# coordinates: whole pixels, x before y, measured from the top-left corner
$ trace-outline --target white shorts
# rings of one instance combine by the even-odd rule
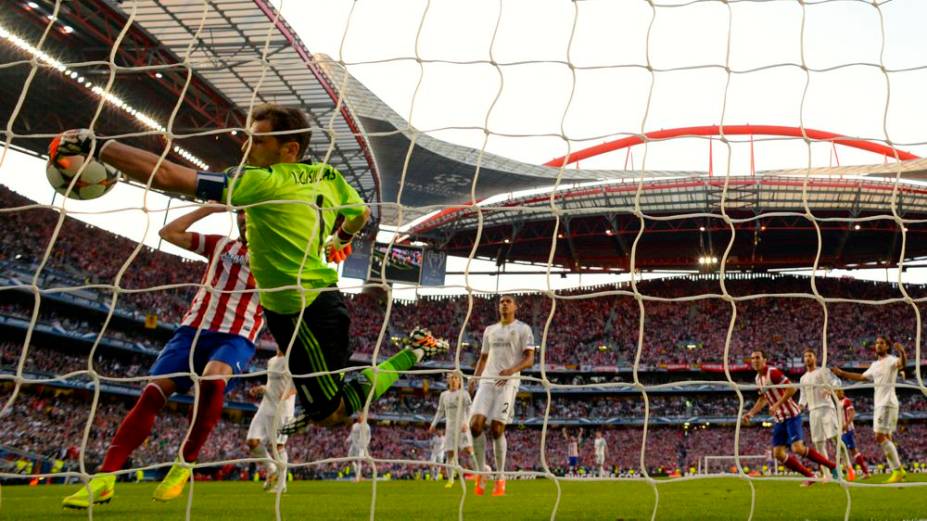
[[[439,453],[432,452],[430,460],[430,462],[435,463],[443,463],[444,461],[444,453],[442,452],[437,452]]]
[[[368,457],[368,452],[366,448],[359,447],[352,445],[349,448],[348,457]]]
[[[457,441],[457,451],[472,447],[472,438],[468,429],[462,432],[458,432],[456,436],[450,431],[446,431],[445,436],[445,452],[452,451],[454,450],[454,442]]]
[[[247,439],[257,439],[266,443],[270,441],[276,432],[281,427],[292,419],[288,417],[281,418],[279,422],[275,425],[273,413],[259,410],[252,419],[247,435]],[[284,445],[289,437],[287,435],[280,434],[276,436],[276,445]]]
[[[600,454],[602,455],[597,454],[595,457],[595,462],[597,466],[600,466],[604,465],[606,459],[604,454]]]
[[[822,442],[837,437],[840,431],[836,412],[830,409],[825,408],[823,409],[815,409],[810,412],[810,424],[811,438],[814,443]]]
[[[876,407],[873,416],[873,428],[874,432],[884,434],[891,434],[895,432],[897,425],[899,409],[896,407]]]
[[[481,415],[492,421],[507,424],[513,420],[516,394],[518,390],[518,382],[510,382],[501,387],[497,386],[493,380],[481,381],[471,405],[471,417],[475,415]]]

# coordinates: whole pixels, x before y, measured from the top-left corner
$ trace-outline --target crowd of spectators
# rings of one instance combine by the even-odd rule
[[[683,277],[642,281],[635,286],[607,286],[558,292],[555,297],[540,293],[518,295],[518,318],[530,324],[548,364],[587,370],[631,365],[637,357],[648,367],[693,367],[723,361],[727,351],[731,364],[743,364],[752,349],[763,346],[777,364],[796,364],[808,346],[820,351],[826,340],[828,364],[872,360],[870,341],[884,334],[912,348],[918,322],[911,304],[884,302],[903,295],[894,284],[831,278],[812,280],[796,276],[734,276],[723,284],[711,276]],[[483,329],[497,319],[496,298],[486,295],[431,297],[388,303],[374,292],[346,296],[352,319],[350,337],[355,354],[371,354],[379,345],[381,357],[395,351],[390,341],[422,325],[461,348],[461,364],[471,366],[477,358]],[[61,389],[21,393],[0,421],[0,441],[26,452],[76,455],[90,409],[83,391]],[[139,244],[66,217],[48,257],[44,285],[111,284]],[[0,266],[6,274],[33,271],[42,260],[60,216],[55,209],[36,207],[0,214]],[[701,425],[690,428],[653,426],[648,432],[646,465],[651,468],[693,465],[703,456],[733,453],[733,428]],[[120,288],[143,289],[172,284],[198,283],[206,263],[187,260],[142,246],[122,275]],[[639,395],[555,395],[550,405],[551,419],[602,418],[642,418],[644,402]],[[733,394],[653,394],[648,395],[651,416],[678,417],[735,415],[739,404]],[[541,449],[552,469],[565,462],[565,439],[554,429],[542,445],[540,429],[527,427],[509,430],[509,456],[513,469],[541,469]],[[421,423],[376,424],[370,453],[379,458],[427,459],[429,435]],[[193,286],[120,294],[118,306],[142,315],[155,313],[161,322],[178,323],[196,290]],[[184,407],[173,403],[159,420],[158,428],[136,455],[135,466],[172,460],[188,423]],[[49,376],[87,370],[89,352],[32,340],[23,370]],[[291,462],[307,462],[345,455],[346,428],[314,429],[291,442]],[[85,453],[88,462],[98,462],[113,431],[131,404],[102,393]],[[245,457],[242,440],[248,424],[239,411],[221,421],[207,446],[203,461]],[[107,377],[146,376],[152,356],[99,348],[93,361],[94,370]],[[392,391],[371,407],[375,415],[434,415],[436,393]],[[638,467],[643,431],[635,426],[605,429],[610,448],[610,465],[626,468]],[[38,322],[67,333],[95,335],[101,319],[42,305]],[[905,459],[927,459],[927,424],[904,422],[899,445]],[[163,340],[145,329],[109,325],[106,337],[160,350]],[[768,430],[754,426],[741,431],[741,453],[761,454],[768,449]],[[542,418],[547,407],[546,397],[523,397],[517,401],[517,418]],[[0,370],[15,371],[22,353],[22,343],[0,342]],[[32,307],[10,301],[0,304],[0,314],[32,320]],[[903,411],[927,411],[927,402],[919,393],[901,392]],[[32,202],[0,186],[0,204],[5,208],[29,206]],[[868,426],[859,425],[863,449],[871,458],[880,459]],[[231,401],[248,401],[247,388],[260,380],[251,378],[229,395]],[[591,461],[591,431],[580,432],[583,461]],[[384,464],[379,469],[406,476],[418,469],[407,466]],[[108,304],[111,290],[94,288],[82,292]],[[871,410],[870,392],[853,395],[859,410]],[[908,293],[915,298],[927,295],[927,286],[907,286]],[[822,305],[813,295],[857,301]],[[339,464],[312,466],[337,472]],[[453,360],[458,355],[455,348],[443,360]],[[725,291],[734,301],[716,298]],[[643,315],[643,343],[638,340]],[[708,293],[717,297],[695,298]]]
[[[66,380],[73,384],[86,384],[92,380],[88,372],[88,353],[74,353],[32,344],[28,351],[22,371],[40,378],[55,378],[72,373],[82,372]],[[99,351],[94,358],[93,369],[107,384],[135,388],[141,388],[148,380],[124,381],[118,382],[110,379],[139,378],[147,377],[153,358],[136,354],[127,353],[117,356]],[[16,372],[23,348],[22,343],[0,342],[0,371]],[[226,400],[238,402],[249,402],[253,400],[248,396],[250,388],[261,383],[259,379],[234,378]]]
[[[5,447],[48,457],[61,457],[74,465],[80,456],[81,439],[91,410],[89,396],[80,392],[58,391],[33,393],[29,387],[23,389],[0,422],[0,437]],[[734,427],[694,425],[687,427],[652,427],[648,428],[644,463],[650,473],[697,467],[705,456],[734,455]],[[384,462],[377,465],[379,474],[389,472],[395,477],[408,477],[427,467],[432,434],[427,432],[427,423],[389,422],[373,421],[370,453],[374,458],[421,461],[417,464]],[[308,432],[291,437],[287,445],[290,463],[297,465],[299,475],[333,476],[347,466],[345,462],[322,462],[329,459],[347,457],[349,426],[332,428],[311,427]],[[549,427],[543,440],[541,428],[512,426],[507,432],[509,470],[543,471],[542,450],[548,467],[558,474],[566,473],[567,430]],[[134,453],[131,465],[136,467],[172,461],[188,427],[187,413],[182,406],[170,406],[161,413],[149,439]],[[101,460],[118,424],[128,411],[131,403],[103,395],[96,407],[84,456],[89,468],[94,468]],[[204,449],[200,464],[248,457],[245,441],[249,418],[233,416],[220,421]],[[639,469],[644,430],[639,427],[617,427],[602,429],[608,444],[607,468]],[[902,422],[896,438],[903,461],[927,462],[927,424]],[[768,455],[771,429],[757,425],[740,429],[740,455]],[[869,425],[857,425],[857,439],[863,453],[876,465],[883,460]],[[593,429],[569,429],[569,433],[578,437],[582,465],[593,467]],[[4,402],[9,398],[8,387],[0,395]],[[242,471],[249,466],[243,463],[238,465]]]
[[[717,278],[699,277],[647,280],[637,284],[637,292],[643,296],[644,331],[640,362],[647,365],[678,364],[694,366],[723,360],[730,328],[729,354],[731,362],[741,363],[757,345],[768,349],[777,361],[799,358],[806,347],[822,348],[825,308],[812,297],[815,291],[823,297],[854,299],[874,302],[903,297],[896,285],[843,278],[817,279],[813,289],[809,278],[794,276],[738,276],[725,280],[724,289],[736,299],[736,319],[731,327],[732,303],[720,298],[693,298],[698,295],[723,293]],[[547,363],[575,366],[610,366],[633,363],[637,355],[641,308],[629,285],[588,288],[557,293],[557,304],[545,336],[545,326],[554,304],[551,297],[543,293],[519,295],[519,318],[532,326],[537,343],[543,343]],[[484,328],[497,319],[495,299],[488,295],[419,298],[415,301],[391,303],[384,339],[402,335],[420,324],[455,343],[460,337],[468,360],[475,358]],[[911,304],[833,303],[826,305],[828,355],[832,363],[872,359],[868,343],[880,334],[911,345],[916,335],[917,320]],[[56,238],[46,267],[66,273],[80,283],[111,284],[138,244],[68,217]],[[46,206],[0,214],[0,261],[33,266],[42,259],[60,215]],[[119,283],[125,289],[144,289],[165,285],[198,282],[205,265],[141,246]],[[362,294],[347,298],[352,317],[352,346],[356,353],[373,353],[387,314],[387,305],[377,296]],[[120,294],[121,306],[142,313],[156,313],[162,322],[174,323],[182,318],[196,287],[188,287]],[[0,186],[0,206],[25,207],[33,202]],[[927,294],[924,286],[906,286],[912,298]],[[684,300],[660,301],[645,299],[649,296]],[[791,296],[746,297],[760,295],[803,295],[807,298]],[[104,290],[98,294],[101,301],[109,300]]]
[[[551,394],[549,418],[553,420],[588,419],[627,419],[643,421],[644,416],[644,402],[640,394],[583,395],[567,394]],[[696,417],[735,417],[739,415],[739,401],[734,393],[674,394],[651,393],[648,396],[649,416],[682,419]],[[391,392],[372,403],[370,409],[372,413],[411,415],[419,415],[431,418],[435,413],[438,400],[436,393],[426,395],[411,393]],[[534,394],[527,398],[521,398],[516,401],[515,418],[543,418],[547,409],[547,399],[545,395]],[[927,400],[919,391],[899,390],[898,394],[901,410],[907,412],[927,412]],[[872,391],[861,390],[849,394],[859,412],[873,412]],[[754,404],[756,397],[755,392],[744,392],[744,412]]]

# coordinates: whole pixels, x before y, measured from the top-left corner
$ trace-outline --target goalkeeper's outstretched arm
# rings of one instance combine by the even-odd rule
[[[183,195],[192,196],[196,195],[197,177],[197,170],[177,164],[165,159],[158,164],[160,157],[153,153],[109,139],[102,145],[99,155],[101,160],[119,170],[128,177],[142,183],[148,183],[150,178],[153,187],[173,193]]]

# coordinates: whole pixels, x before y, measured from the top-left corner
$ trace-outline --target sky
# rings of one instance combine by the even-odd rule
[[[897,0],[878,6],[859,1],[799,2],[658,2],[655,8],[645,1],[460,0],[285,0],[276,4],[310,51],[332,56],[416,129],[441,139],[534,164],[592,145],[633,133],[668,128],[714,124],[766,124],[802,126],[893,143],[918,155],[927,156],[927,67],[927,35],[921,24],[927,17],[927,1]],[[68,201],[64,206],[71,215],[148,244],[158,245],[157,232],[166,217],[175,218],[190,208],[166,209],[168,199],[123,185],[94,202]],[[680,139],[583,160],[581,168],[593,168],[707,171],[708,147],[705,139]],[[828,145],[757,137],[755,147],[756,170],[881,163],[880,156]],[[9,150],[0,165],[0,182],[42,203],[52,201],[41,160]],[[740,138],[729,145],[713,144],[714,173],[748,174],[751,145]],[[513,276],[469,278],[469,286],[486,291],[549,287],[544,277]],[[550,289],[618,281],[616,276],[551,277]],[[218,214],[195,226],[195,230],[235,234],[231,219]],[[879,270],[855,275],[894,281],[896,274]],[[905,281],[927,281],[921,269],[908,271]],[[450,259],[448,270],[463,270],[467,259]],[[476,261],[470,270],[492,270],[493,263]],[[463,285],[461,277],[448,276],[448,285]],[[162,245],[167,252],[180,253],[169,245]],[[345,280],[348,287],[361,281]]]

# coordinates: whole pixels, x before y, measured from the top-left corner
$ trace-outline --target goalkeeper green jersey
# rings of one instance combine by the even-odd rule
[[[297,313],[314,300],[318,293],[313,291],[300,291],[299,287],[310,289],[329,287],[337,282],[337,272],[325,263],[323,249],[326,239],[332,233],[338,214],[351,218],[361,215],[365,209],[364,203],[354,188],[349,185],[338,170],[326,164],[282,163],[266,167],[245,167],[240,170],[232,168],[221,201],[230,201],[234,206],[246,206],[248,248],[252,273],[259,288],[261,304],[267,309],[282,314]]]

